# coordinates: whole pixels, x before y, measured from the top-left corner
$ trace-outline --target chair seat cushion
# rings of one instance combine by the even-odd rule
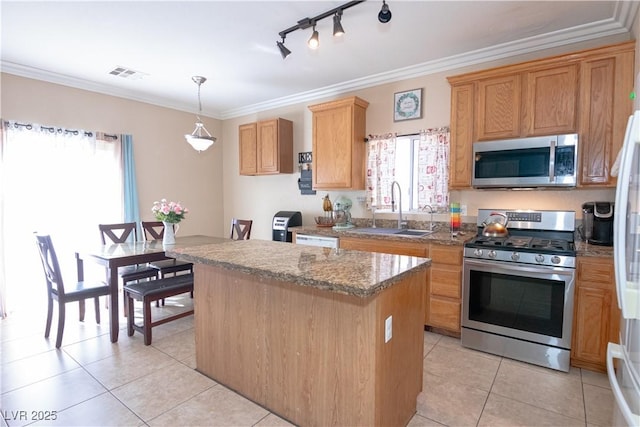
[[[155,268],[148,265],[142,265],[140,266],[129,266],[121,268],[118,271],[119,276],[123,279],[124,282],[143,279],[156,277],[159,270]]]
[[[156,269],[170,272],[175,271],[179,271],[191,269],[193,267],[193,263],[181,261],[174,259],[169,259],[167,260],[158,261],[150,263],[149,266]]]
[[[68,301],[72,301],[91,298],[98,296],[109,295],[109,287],[104,281],[81,281],[79,282],[74,282],[65,284],[65,299]],[[55,296],[59,296],[57,289],[53,288],[52,292]]]
[[[189,291],[193,289],[194,274],[185,274],[176,276],[137,283],[128,284],[124,286],[125,292],[129,293],[133,298],[140,299],[146,297],[151,297],[155,295],[165,295],[180,291],[180,293]]]

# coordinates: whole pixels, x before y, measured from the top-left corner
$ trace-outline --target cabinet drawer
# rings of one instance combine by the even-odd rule
[[[440,267],[432,267],[430,274],[431,282],[431,286],[430,291],[431,295],[435,295],[459,299],[461,298],[461,270],[458,268],[446,268],[446,266]]]
[[[429,324],[435,327],[439,327],[456,332],[460,332],[460,326],[461,304],[458,302],[442,298],[435,297],[431,297],[429,304]]]
[[[340,249],[350,249],[363,251],[384,253],[423,257],[428,257],[428,247],[426,244],[413,242],[403,242],[362,238],[340,237]]]
[[[430,257],[434,264],[442,264],[458,266],[462,266],[462,259],[463,251],[462,247],[456,246],[450,246],[444,245],[432,244],[430,248]]]
[[[614,278],[614,272],[613,259],[597,258],[588,257],[584,258],[578,257],[578,270],[577,274],[579,282],[583,281],[588,282],[592,285],[596,285],[600,284],[604,288],[609,288]]]

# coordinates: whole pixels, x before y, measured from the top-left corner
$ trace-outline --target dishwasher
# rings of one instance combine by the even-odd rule
[[[295,242],[296,244],[303,245],[323,247],[333,248],[335,249],[339,248],[339,238],[335,237],[314,235],[310,235],[300,234],[296,233]]]

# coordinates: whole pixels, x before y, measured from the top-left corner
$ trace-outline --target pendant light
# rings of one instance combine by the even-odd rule
[[[184,134],[187,141],[193,148],[199,152],[207,150],[212,144],[216,142],[216,138],[211,135],[204,126],[200,118],[200,115],[202,111],[202,107],[200,93],[200,87],[207,79],[201,76],[193,76],[192,79],[198,86],[198,102],[199,108],[197,118],[195,125],[196,126],[192,134]]]

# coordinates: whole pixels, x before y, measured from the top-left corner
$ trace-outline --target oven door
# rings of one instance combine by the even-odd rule
[[[570,350],[573,313],[575,270],[569,268],[527,265],[497,261],[477,260],[464,258],[462,327],[473,329],[542,344],[563,348]]]

